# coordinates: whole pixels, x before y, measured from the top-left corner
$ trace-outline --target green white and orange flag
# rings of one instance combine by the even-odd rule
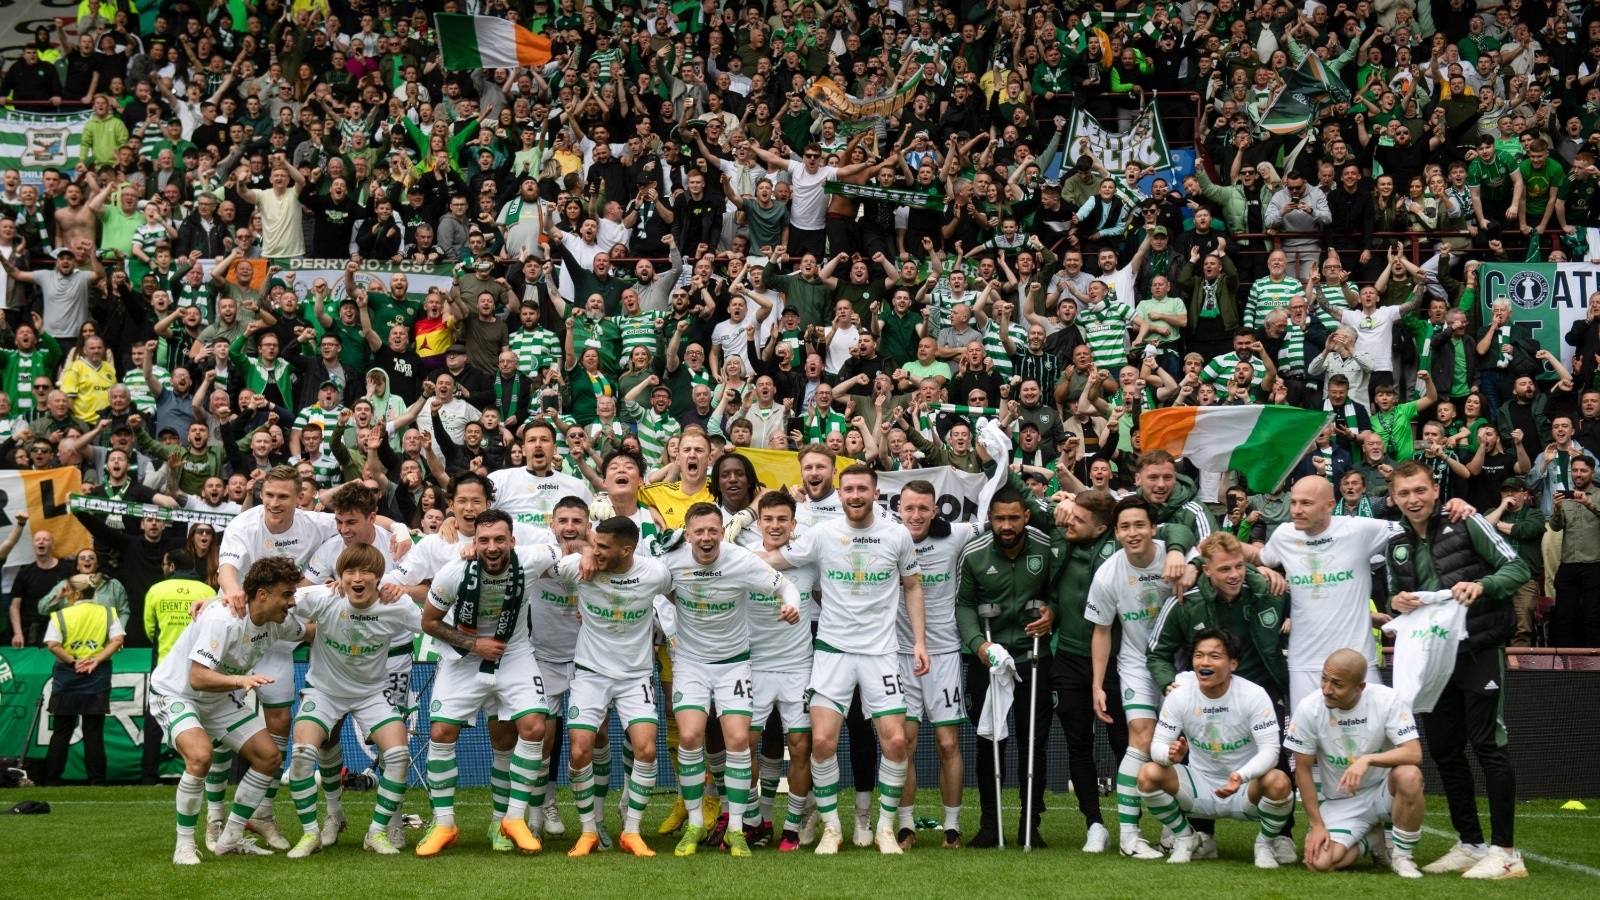
[[[551,41],[505,19],[488,16],[440,13],[435,16],[444,69],[449,71],[540,66],[549,62],[552,57]]]
[[[1202,471],[1238,471],[1248,480],[1251,490],[1266,493],[1275,489],[1311,447],[1317,435],[1330,421],[1332,413],[1286,406],[1242,405],[1234,406],[1164,408],[1143,413],[1140,419],[1141,448],[1146,451],[1157,448],[1187,459]]]

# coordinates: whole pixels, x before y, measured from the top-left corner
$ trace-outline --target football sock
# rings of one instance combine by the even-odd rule
[[[296,744],[293,749],[288,772],[291,793],[295,810],[304,831],[311,832],[316,829],[316,817],[317,786],[315,775],[317,747],[307,744]]]
[[[645,810],[656,783],[658,769],[656,760],[646,762],[634,760],[627,783],[628,808],[624,820],[623,833],[638,833]]]
[[[839,776],[838,762],[836,755],[824,759],[812,756],[813,791],[819,814],[824,822],[838,829],[840,821],[837,806],[837,799]]]
[[[612,762],[611,746],[606,742],[594,748],[592,765],[595,785],[594,795],[602,820],[604,815],[603,805],[609,791]]]
[[[1179,806],[1175,797],[1166,791],[1158,790],[1140,791],[1145,807],[1166,827],[1176,836],[1183,836],[1191,831],[1188,819]]]
[[[726,776],[727,750],[710,752],[706,753],[707,767],[709,774],[707,789],[707,793],[714,797],[726,797]]]
[[[204,790],[208,820],[225,818],[225,805],[226,789],[231,771],[234,756],[231,750],[220,749],[214,751],[211,765],[205,778],[205,786]]]
[[[321,788],[326,806],[327,817],[343,817],[342,796],[343,755],[341,746],[336,742],[332,747],[318,747],[318,769],[321,781]]]
[[[575,803],[579,812],[583,830],[587,832],[597,832],[594,797],[594,774],[592,765],[586,765],[578,769],[569,768],[569,779],[572,789]]]
[[[878,784],[880,813],[879,818],[880,828],[895,821],[896,812],[899,806],[908,765],[907,761],[893,761],[885,758],[880,761],[878,772]]]
[[[705,773],[704,752],[702,748],[687,748],[680,745],[678,751],[678,771],[680,791],[691,826],[701,827],[705,825],[701,803],[704,791]]]
[[[519,738],[511,755],[509,769],[509,796],[504,816],[514,819],[523,819],[530,804],[534,785],[543,766],[543,747],[541,742]]]
[[[1116,776],[1116,793],[1118,818],[1121,835],[1125,838],[1138,837],[1140,813],[1140,797],[1137,787],[1138,771],[1143,764],[1150,761],[1148,753],[1129,746],[1119,764]]]
[[[960,830],[960,817],[962,809],[960,806],[944,806],[944,824],[943,826],[945,830]]]
[[[783,830],[798,832],[801,826],[807,804],[808,796],[790,791],[786,808],[786,813]]]
[[[384,751],[381,756],[381,766],[372,823],[368,833],[384,832],[398,810],[407,787],[409,772],[410,757],[408,748],[403,745]]]
[[[454,796],[459,774],[457,764],[455,743],[430,742],[426,767],[429,792],[434,814],[434,824],[453,828],[455,824],[454,807]]]
[[[782,758],[759,756],[759,798],[760,822],[769,824],[773,821],[777,791],[783,766]]]
[[[225,827],[222,841],[230,843],[242,839],[246,821],[255,814],[269,785],[274,781],[273,777],[251,769],[245,773],[235,792],[234,802]]]
[[[262,818],[269,818],[273,816],[274,798],[280,786],[283,769],[280,768],[279,772],[272,777],[262,799],[256,808],[256,815]],[[290,740],[288,736],[270,735],[272,741],[279,751],[285,763],[289,761],[290,745]]]
[[[510,789],[510,770],[513,751],[492,750],[490,781],[492,802],[492,821],[498,822],[505,817],[509,801]]]
[[[195,828],[204,799],[204,780],[185,771],[181,776],[178,784],[176,798],[177,834],[180,841],[193,844]]]
[[[1257,805],[1260,816],[1260,836],[1269,839],[1276,837],[1283,832],[1289,812],[1294,806],[1293,794],[1281,800],[1275,800],[1263,794]]]
[[[727,766],[726,775],[728,830],[743,830],[746,809],[749,804],[752,777],[751,766],[751,751],[747,749],[742,751],[726,750]]]

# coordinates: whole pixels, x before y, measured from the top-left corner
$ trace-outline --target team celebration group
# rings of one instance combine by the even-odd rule
[[[603,0],[234,0],[216,3],[85,0],[74,21],[36,31],[0,81],[18,109],[88,108],[68,164],[0,170],[0,467],[79,470],[87,490],[72,508],[94,541],[63,569],[44,530],[9,592],[11,646],[44,646],[57,657],[54,721],[103,724],[114,652],[154,647],[146,777],[166,744],[181,757],[174,864],[228,854],[310,856],[343,842],[377,854],[455,855],[463,827],[495,851],[656,854],[640,832],[666,765],[679,789],[659,828],[679,854],[924,848],[1040,847],[1047,773],[1066,769],[1085,827],[1083,851],[1181,863],[1217,856],[1217,818],[1255,828],[1253,864],[1514,878],[1528,873],[1514,840],[1516,781],[1501,713],[1507,645],[1534,642],[1540,571],[1566,645],[1600,642],[1595,454],[1600,448],[1600,294],[1554,354],[1508,301],[1480,298],[1485,262],[1583,257],[1600,179],[1600,7],[1538,0],[989,0]],[[1328,421],[1280,483],[1255,483],[1140,440],[1146,412],[1321,409]],[[1382,682],[1379,625],[1451,603],[1466,613],[1427,711]],[[350,728],[376,758],[376,808],[360,839],[345,836],[341,738]],[[481,717],[492,752],[489,808],[456,811],[458,741]],[[1423,866],[1414,857],[1425,815],[1421,728],[1444,789],[1455,845]],[[937,758],[935,828],[917,820],[917,747]],[[968,766],[980,791],[977,830],[960,825]],[[1103,820],[1098,785],[1109,775],[1117,821]],[[1096,769],[1098,731],[1115,756],[1115,773]],[[1024,787],[1014,810],[1001,802],[1007,773]],[[1128,147],[1160,149],[1158,178]],[[1045,752],[1058,722],[1067,753]]]

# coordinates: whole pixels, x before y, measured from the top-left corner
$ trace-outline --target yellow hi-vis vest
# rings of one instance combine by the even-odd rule
[[[91,602],[80,602],[55,613],[56,625],[62,636],[62,648],[75,659],[85,659],[100,653],[105,647],[109,639],[109,633],[115,614],[110,608]]]

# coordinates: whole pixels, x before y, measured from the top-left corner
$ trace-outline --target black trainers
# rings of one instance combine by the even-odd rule
[[[753,848],[767,847],[771,842],[773,831],[771,823],[762,822],[744,829],[747,845]]]
[[[991,825],[983,824],[971,839],[966,842],[966,846],[980,849],[997,847],[999,843],[999,834],[998,829]]]

